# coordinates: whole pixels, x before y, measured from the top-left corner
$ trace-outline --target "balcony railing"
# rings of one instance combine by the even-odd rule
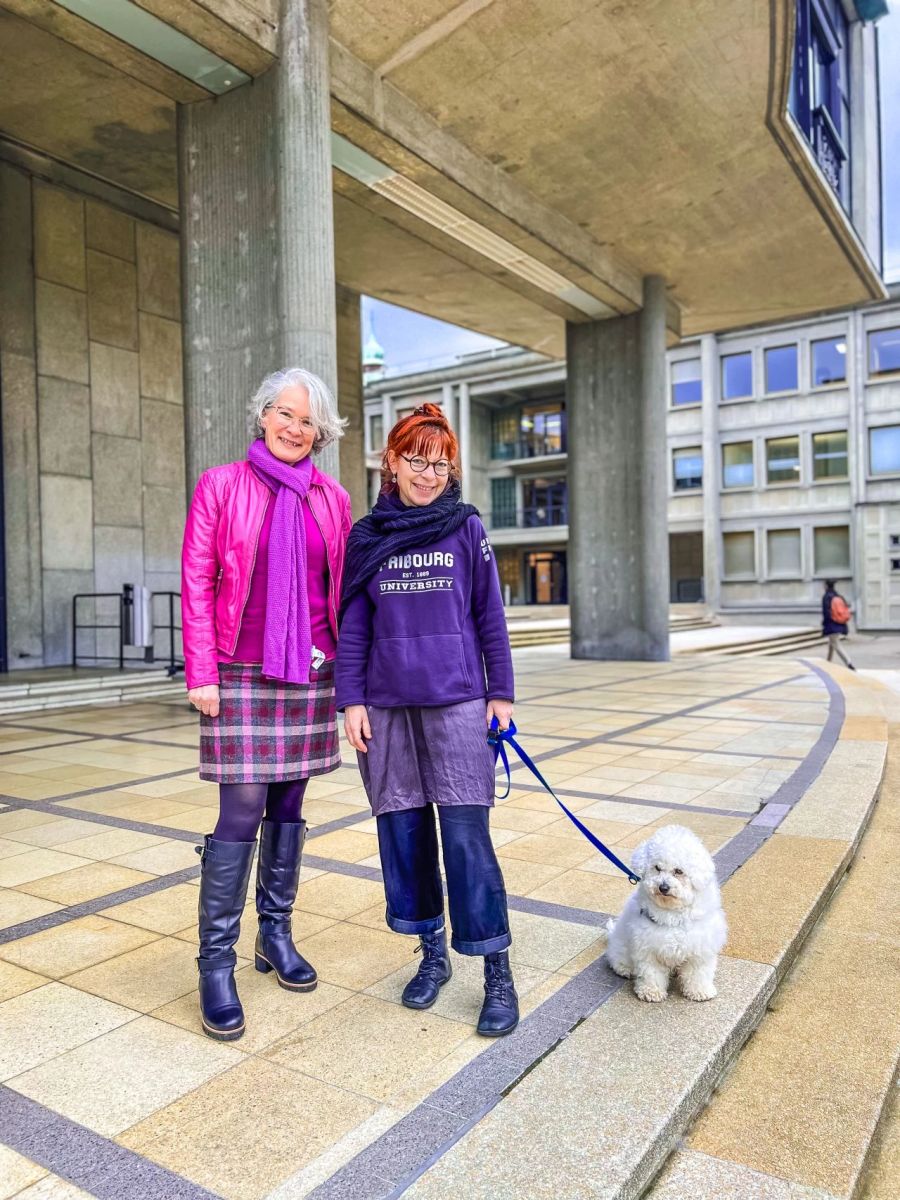
[[[840,197],[841,191],[841,177],[843,166],[848,157],[840,137],[828,112],[823,106],[814,110],[812,114],[812,144],[819,165],[828,182]]]
[[[505,509],[490,513],[490,529],[495,530],[516,528],[520,529],[564,526],[568,524],[568,510],[567,503],[526,507],[518,510]]]
[[[539,435],[518,439],[514,441],[493,443],[491,453],[492,459],[504,461],[533,458],[545,456],[562,454],[567,452],[567,446],[565,434],[561,437],[557,435],[544,437]]]

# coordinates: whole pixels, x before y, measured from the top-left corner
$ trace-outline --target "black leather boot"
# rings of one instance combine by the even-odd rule
[[[201,880],[199,892],[199,989],[201,1016],[204,1032],[216,1040],[226,1041],[239,1039],[244,1031],[244,1015],[234,980],[236,955],[234,947],[240,933],[240,921],[245,902],[255,842],[222,842],[207,834],[203,847],[195,847],[201,858]]]
[[[450,979],[452,972],[447,945],[445,928],[435,932],[421,935],[419,949],[423,955],[417,973],[407,984],[402,994],[402,1002],[404,1006],[415,1009],[428,1009],[437,1001],[440,988]]]
[[[255,950],[255,965],[258,972],[267,973],[274,970],[280,987],[295,991],[312,991],[317,985],[317,972],[298,952],[293,943],[291,929],[292,912],[298,886],[302,851],[306,830],[306,822],[275,822],[264,820],[261,824],[256,896],[259,926]]]
[[[518,999],[509,962],[509,953],[505,950],[486,955],[484,959],[485,997],[477,1027],[478,1034],[489,1037],[498,1037],[511,1033],[517,1026],[519,1019]]]

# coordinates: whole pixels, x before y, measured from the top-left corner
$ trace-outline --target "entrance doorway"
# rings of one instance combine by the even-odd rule
[[[528,602],[532,604],[568,604],[567,588],[566,551],[530,552],[526,557],[526,570],[528,585]]]
[[[703,532],[670,533],[669,540],[670,574],[670,603],[698,603],[704,599],[703,570]]]

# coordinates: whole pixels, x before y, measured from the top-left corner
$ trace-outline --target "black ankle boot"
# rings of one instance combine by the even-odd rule
[[[438,997],[440,988],[450,979],[452,972],[447,946],[445,928],[435,932],[421,935],[419,949],[423,955],[417,973],[407,984],[402,994],[402,1002],[404,1006],[415,1009],[427,1009],[435,1003]]]
[[[196,848],[201,857],[201,880],[199,892],[199,989],[201,1016],[204,1032],[216,1040],[237,1040],[244,1032],[244,1015],[234,980],[235,947],[240,931],[240,922],[246,896],[255,842],[222,842],[207,834],[203,847]]]
[[[292,940],[291,919],[298,886],[302,851],[306,830],[306,822],[275,822],[264,820],[261,825],[256,897],[259,927],[255,950],[255,964],[257,971],[264,973],[274,970],[280,987],[295,991],[312,991],[317,985],[317,972],[297,951]]]
[[[476,1031],[482,1036],[497,1037],[511,1033],[517,1026],[519,1019],[518,999],[509,962],[509,953],[505,950],[486,955],[484,959],[485,997]]]

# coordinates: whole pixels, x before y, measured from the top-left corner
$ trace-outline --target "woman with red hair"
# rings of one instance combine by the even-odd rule
[[[511,1033],[518,1021],[518,1000],[509,964],[510,937],[505,886],[488,830],[494,795],[494,764],[486,733],[494,717],[504,729],[511,719],[514,693],[511,654],[496,565],[484,527],[474,506],[461,503],[457,440],[440,407],[426,403],[398,422],[391,431],[382,465],[383,488],[374,509],[354,526],[347,546],[336,669],[337,706],[345,711],[345,733],[357,751],[362,777],[376,818],[390,929],[419,937],[422,961],[401,997],[407,1008],[431,1008],[450,975],[435,816],[440,824],[454,951],[485,958],[485,996],[477,1031],[487,1037]]]

